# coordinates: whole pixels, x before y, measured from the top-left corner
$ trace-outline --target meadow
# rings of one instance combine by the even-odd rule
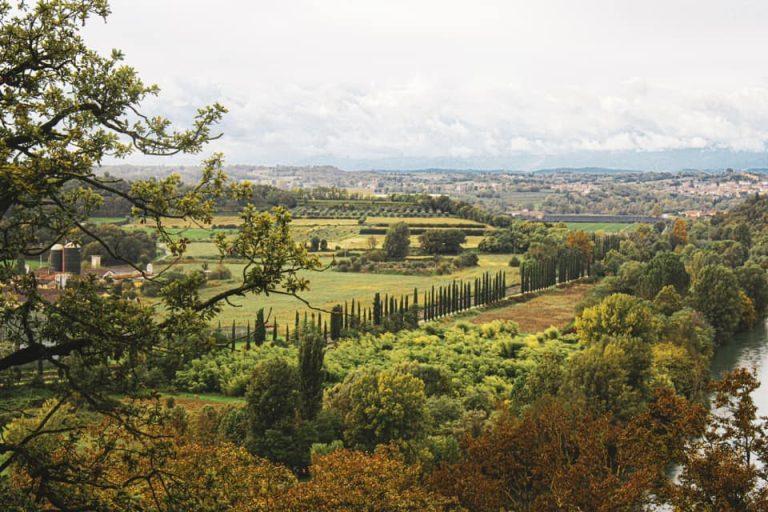
[[[310,290],[301,293],[301,297],[309,302],[313,307],[328,310],[335,305],[354,299],[362,302],[363,306],[371,304],[374,293],[394,295],[412,294],[414,288],[418,288],[420,294],[432,286],[444,285],[456,280],[469,280],[488,272],[493,273],[504,269],[507,273],[507,282],[511,285],[520,281],[517,269],[507,266],[511,255],[500,255],[481,255],[478,266],[460,270],[450,275],[436,276],[414,276],[364,273],[349,273],[337,272],[330,269],[318,272],[305,271],[300,274],[310,280]],[[254,319],[259,308],[264,308],[265,312],[272,311],[272,318],[277,318],[279,325],[292,324],[296,311],[309,311],[301,301],[293,297],[274,294],[270,296],[251,296],[231,299],[232,305],[225,305],[217,319],[226,327],[234,321],[241,325]],[[208,286],[201,291],[201,298],[206,299],[235,284],[233,280],[216,282],[216,286]],[[242,263],[225,263],[234,276],[241,274],[244,266]],[[200,268],[200,263],[182,263],[178,267],[188,271]],[[325,266],[330,263],[331,258],[324,256],[321,260]]]
[[[350,273],[337,272],[329,268],[320,272],[302,272],[310,281],[310,290],[300,295],[314,307],[328,310],[334,305],[355,299],[365,305],[371,303],[375,292],[392,295],[412,294],[415,287],[422,292],[433,285],[440,286],[455,280],[469,280],[488,272],[494,273],[500,270],[507,271],[507,282],[511,285],[520,281],[517,270],[507,266],[511,255],[480,255],[479,266],[459,270],[450,275],[438,276],[409,276],[392,274]],[[362,225],[357,219],[343,218],[296,218],[292,220],[291,229],[295,240],[304,243],[315,237],[327,240],[329,251],[340,249],[355,250],[369,250],[369,239],[373,236],[379,249],[383,246],[385,234],[372,235],[360,234],[360,227],[374,225],[390,225],[397,222],[403,222],[416,226],[489,228],[485,225],[469,220],[442,216],[428,217],[392,217],[376,216],[367,218]],[[197,226],[171,221],[167,229],[173,236],[183,236],[191,240],[179,268],[189,271],[200,268],[205,260],[211,267],[219,260],[219,253],[211,238],[218,232],[232,233],[230,226],[240,223],[236,216],[219,215],[207,226]],[[217,319],[224,325],[229,325],[234,321],[242,325],[254,319],[258,309],[263,308],[282,325],[293,322],[295,311],[309,310],[301,301],[293,297],[273,294],[269,297],[249,297],[233,299],[231,305],[226,305]],[[225,281],[212,281],[211,285],[202,290],[202,299],[207,298],[234,284],[235,280]],[[235,261],[224,261],[235,277],[242,272],[244,263]],[[464,249],[476,248],[483,236],[468,236]],[[148,226],[135,223],[126,225],[127,229],[150,230]],[[321,260],[326,267],[333,260],[329,253],[321,253]],[[419,247],[418,235],[411,237],[411,247]]]

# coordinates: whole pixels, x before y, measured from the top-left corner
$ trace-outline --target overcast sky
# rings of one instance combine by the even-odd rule
[[[111,0],[113,13],[106,24],[95,20],[85,30],[90,44],[100,50],[121,48],[146,81],[159,84],[164,91],[146,109],[187,122],[197,106],[218,100],[230,109],[222,128],[226,136],[208,149],[224,151],[230,163],[287,164],[330,163],[346,168],[431,166],[529,168],[555,161],[617,165],[634,161],[630,155],[673,155],[663,165],[689,167],[685,154],[708,152],[728,167],[729,155],[747,154],[762,162],[768,139],[768,1],[760,0],[625,0],[470,0],[329,0]]]

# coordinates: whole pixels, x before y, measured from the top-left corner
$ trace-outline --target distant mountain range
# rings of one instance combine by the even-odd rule
[[[691,150],[687,149],[655,152],[599,152],[595,151],[553,155],[520,155],[503,158],[465,158],[390,158],[369,160],[353,159],[320,158],[315,162],[300,162],[294,165],[265,165],[235,164],[227,166],[228,171],[237,178],[245,178],[263,173],[277,174],[288,176],[298,173],[305,174],[337,174],[349,171],[368,172],[411,172],[416,173],[443,172],[490,172],[610,174],[614,175],[641,172],[676,172],[680,171],[719,172],[729,168],[748,170],[755,173],[768,174],[768,154],[714,149]],[[193,165],[174,165],[170,161],[166,166],[125,164],[104,166],[103,170],[117,176],[135,178],[155,176],[178,172],[184,177],[199,175],[200,167]]]

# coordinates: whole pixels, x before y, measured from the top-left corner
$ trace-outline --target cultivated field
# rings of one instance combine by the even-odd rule
[[[376,239],[376,247],[381,248],[385,239],[385,235],[362,235],[355,233],[336,242],[329,243],[329,247],[334,247],[338,245],[341,249],[358,250],[368,249],[368,239],[372,236]],[[476,248],[480,242],[484,237],[479,236],[466,236],[466,242],[462,245],[466,249],[471,249]],[[413,235],[410,237],[411,247],[419,247],[418,235]]]
[[[291,221],[291,230],[295,240],[304,243],[316,238],[327,240],[329,250],[343,249],[352,250],[369,250],[369,240],[372,235],[378,248],[382,247],[385,234],[360,234],[363,228],[376,227],[383,230],[389,225],[400,222],[405,222],[413,227],[443,229],[450,227],[480,229],[494,229],[489,226],[469,220],[450,217],[387,217],[379,216],[367,218],[364,224],[360,224],[357,219],[345,218],[320,219],[316,218],[296,218]],[[194,226],[181,221],[171,220],[166,225],[170,234],[174,236],[185,237],[191,241],[185,256],[196,258],[218,258],[218,253],[212,242],[214,235],[219,232],[232,233],[233,229],[229,227],[240,223],[237,216],[216,216],[209,227]],[[463,246],[467,249],[476,248],[483,237],[471,234]],[[122,226],[127,229],[151,231],[151,226],[134,223]],[[418,235],[412,235],[410,244],[414,247],[419,246]],[[107,218],[95,218],[94,221],[108,222]]]

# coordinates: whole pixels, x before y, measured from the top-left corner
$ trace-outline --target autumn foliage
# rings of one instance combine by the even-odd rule
[[[655,398],[648,411],[625,425],[613,423],[608,416],[590,416],[579,407],[557,399],[545,399],[534,405],[520,417],[505,415],[487,432],[476,438],[468,438],[465,442],[463,459],[455,464],[443,466],[431,476],[432,485],[447,495],[458,496],[462,505],[473,511],[494,512],[499,510],[534,511],[590,510],[597,511],[637,510],[648,498],[649,490],[662,487],[666,479],[664,471],[669,462],[680,455],[683,436],[702,424],[703,410],[666,391],[662,391]]]

